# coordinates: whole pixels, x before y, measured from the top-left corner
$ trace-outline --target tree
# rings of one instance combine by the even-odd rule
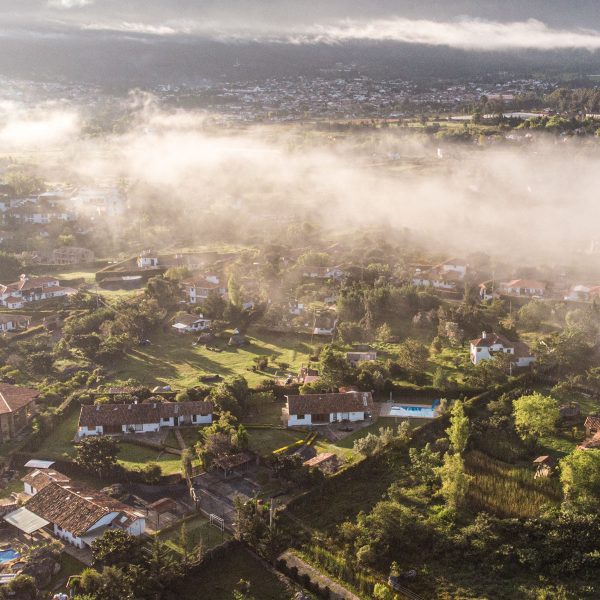
[[[562,484],[565,501],[570,505],[589,511],[597,511],[600,507],[600,449],[576,449],[560,461],[560,479]]]
[[[135,537],[120,529],[108,529],[98,538],[93,541],[91,547],[94,566],[117,566],[122,567],[129,564],[139,562],[141,555],[141,543],[139,538]]]
[[[452,449],[455,454],[462,455],[466,447],[469,436],[469,420],[464,411],[464,407],[462,401],[456,401],[451,409],[450,426],[446,431]]]
[[[393,591],[386,585],[381,583],[377,583],[374,588],[373,596],[377,600],[394,600],[395,596]]]
[[[431,444],[427,443],[421,450],[413,447],[409,449],[409,456],[411,464],[411,472],[417,480],[425,484],[428,488],[432,489],[439,479],[437,471],[441,465],[441,461],[440,454],[431,450]]]
[[[80,589],[84,594],[88,594],[96,600],[132,600],[138,597],[137,588],[134,595],[133,584],[132,580],[124,570],[113,566],[106,567],[100,572],[94,569],[84,569],[81,575],[80,582]]]
[[[158,600],[170,597],[170,591],[183,574],[182,567],[168,547],[164,544],[156,537],[151,547],[150,552],[145,565],[145,584],[152,597]]]
[[[9,581],[3,588],[7,595],[2,597],[12,598],[16,600],[36,600],[40,595],[37,588],[35,580],[32,576],[22,574],[18,574],[14,579]]]
[[[560,417],[559,404],[554,398],[536,392],[532,394],[523,396],[513,401],[513,411],[516,429],[523,439],[530,438],[538,438],[553,432]]]
[[[437,474],[441,478],[442,484],[440,492],[445,499],[449,508],[453,511],[460,509],[464,503],[471,479],[471,476],[467,475],[465,469],[464,462],[460,454],[454,454],[447,452],[444,457],[443,465],[437,469]]]
[[[391,328],[387,323],[383,323],[380,327],[377,328],[375,335],[378,342],[384,343],[388,342],[392,337],[392,332]]]
[[[425,345],[412,338],[407,338],[400,346],[398,350],[398,363],[400,367],[407,371],[412,378],[423,374],[426,370],[429,357],[429,350]]]
[[[115,466],[118,454],[118,447],[117,443],[113,438],[106,436],[93,436],[83,438],[77,445],[76,463],[90,473],[97,474],[102,478],[108,474]]]
[[[149,279],[147,284],[146,293],[147,296],[156,301],[159,307],[167,308],[175,305],[180,298],[181,294],[178,281],[167,277],[160,276],[156,276]]]
[[[23,268],[22,263],[14,256],[0,251],[0,281],[13,281],[17,279],[22,272]]]
[[[12,171],[14,172],[7,173],[4,178],[5,183],[13,189],[16,196],[20,197],[29,196],[33,194],[37,194],[43,191],[44,187],[43,181],[37,177],[21,171]]]

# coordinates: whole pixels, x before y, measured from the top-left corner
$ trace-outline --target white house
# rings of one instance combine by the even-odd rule
[[[29,277],[23,274],[17,282],[6,284],[0,284],[0,305],[13,309],[21,309],[28,302],[44,300],[71,295],[77,291],[73,288],[61,286],[58,279],[51,277]]]
[[[78,437],[101,435],[107,435],[156,432],[165,427],[211,424],[214,407],[212,403],[202,401],[172,402],[147,401],[143,403],[82,405],[78,429]]]
[[[313,335],[323,335],[330,336],[334,334],[337,322],[337,319],[332,315],[322,315],[314,319],[312,330]]]
[[[153,268],[159,266],[159,260],[157,256],[153,252],[149,250],[145,250],[138,256],[136,262],[137,266],[141,269],[146,268]]]
[[[572,286],[569,290],[568,294],[564,297],[565,300],[570,301],[590,301],[596,298],[600,297],[600,285],[590,285],[578,284]]]
[[[194,304],[202,302],[208,298],[211,293],[216,293],[223,298],[227,298],[227,288],[222,285],[218,277],[213,275],[197,277],[187,279],[183,281],[183,288],[188,302]]]
[[[12,315],[2,314],[0,317],[0,332],[6,332],[24,330],[28,329],[31,319],[31,317],[24,315]]]
[[[88,187],[79,189],[71,199],[71,204],[77,211],[91,215],[100,215],[110,217],[120,215],[125,211],[127,203],[126,195],[116,186],[107,185],[99,187]]]
[[[202,315],[182,315],[175,318],[172,327],[181,333],[190,333],[204,331],[210,328],[212,321],[203,317]]]
[[[54,482],[63,485],[70,483],[70,478],[67,476],[53,469],[47,468],[48,469],[36,468],[27,473],[21,480],[24,485],[24,493],[29,496],[33,496],[50,484]]]
[[[303,303],[294,302],[290,302],[289,305],[288,309],[290,314],[297,316],[301,315],[304,311],[305,307]]]
[[[531,297],[536,296],[543,297],[546,290],[546,283],[536,280],[516,279],[508,282],[501,282],[499,285],[499,291],[504,294],[508,295],[523,296]]]
[[[354,422],[366,420],[371,417],[373,409],[373,401],[371,392],[361,392],[352,391],[344,393],[312,394],[304,395],[292,395],[286,396],[286,405],[282,410],[282,417],[287,427],[298,426],[323,425],[336,422],[347,421]]]
[[[377,359],[377,351],[352,351],[346,353],[346,359],[351,365],[355,366],[362,362],[369,361],[373,361]]]
[[[450,290],[454,290],[465,278],[467,271],[467,265],[464,261],[456,259],[451,259],[433,267],[427,270],[416,269],[412,280],[414,285],[423,287],[433,287],[437,289]]]
[[[302,277],[316,279],[329,279],[340,280],[344,275],[343,270],[338,266],[325,267],[317,266],[303,266],[301,269],[301,273]]]
[[[519,367],[525,367],[529,366],[535,361],[535,357],[531,355],[529,348],[525,343],[509,341],[506,337],[498,334],[482,332],[481,337],[470,341],[470,356],[471,362],[476,366],[479,362],[493,358],[495,354],[502,353],[509,354],[515,357],[513,363]]]
[[[29,535],[41,529],[50,529],[55,536],[80,549],[91,546],[92,542],[108,529],[120,529],[134,536],[141,536],[145,530],[145,519],[143,514],[101,492],[77,486],[70,483],[59,483],[54,481],[49,483],[31,497],[24,506],[4,516],[4,520]]]

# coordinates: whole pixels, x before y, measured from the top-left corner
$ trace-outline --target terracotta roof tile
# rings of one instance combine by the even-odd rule
[[[347,393],[313,394],[305,395],[292,395],[286,396],[288,404],[289,414],[325,414],[337,412],[371,412],[373,409],[373,401],[371,392],[349,392]]]

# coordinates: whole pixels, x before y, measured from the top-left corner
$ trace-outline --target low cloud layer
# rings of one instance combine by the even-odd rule
[[[576,261],[573,256],[599,237],[597,228],[600,212],[595,193],[600,186],[600,148],[594,140],[557,143],[553,137],[543,137],[524,146],[503,144],[485,148],[449,144],[439,160],[436,140],[392,130],[371,135],[347,135],[338,139],[288,127],[225,128],[212,126],[211,115],[183,111],[165,112],[149,99],[142,97],[131,108],[131,126],[123,133],[89,137],[77,111],[46,105],[29,112],[15,105],[0,106],[0,139],[6,152],[25,150],[29,163],[39,161],[48,180],[87,183],[122,179],[129,182],[132,201],[139,205],[153,197],[153,218],[161,222],[160,210],[183,217],[189,225],[207,223],[217,215],[236,236],[253,222],[285,243],[285,228],[276,224],[308,220],[339,234],[367,225],[385,225],[413,231],[430,249],[461,255],[481,251],[522,264]]]
[[[353,41],[392,42],[452,47],[468,50],[490,51],[532,49],[543,50],[582,49],[594,51],[600,48],[600,31],[579,29],[568,30],[551,28],[539,20],[532,19],[516,22],[487,21],[465,17],[454,21],[415,20],[398,17],[372,20],[347,20],[303,26],[234,28],[216,23],[171,20],[158,24],[125,21],[121,22],[99,22],[86,25],[85,29],[108,30],[155,35],[199,35],[227,41],[248,41],[299,44],[335,44]]]

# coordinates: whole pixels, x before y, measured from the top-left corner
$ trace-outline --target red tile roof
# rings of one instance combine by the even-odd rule
[[[103,493],[79,487],[60,485],[52,481],[25,503],[25,507],[33,513],[71,533],[76,536],[84,535],[95,523],[112,512],[123,513],[131,520],[135,520],[137,517],[131,508]]]
[[[203,415],[213,414],[214,406],[211,402],[198,401],[180,402],[163,402],[158,401],[134,404],[110,404],[82,405],[79,422],[79,427],[89,427],[119,425],[131,425],[149,423],[159,423],[161,419],[180,416],[188,416],[196,414]]]
[[[293,415],[304,414],[328,414],[338,412],[371,412],[373,408],[373,401],[371,392],[349,392],[345,393],[314,394],[302,395],[286,395],[289,414]]]
[[[0,383],[0,414],[7,414],[21,409],[33,402],[39,395],[39,391],[33,388],[21,387],[5,383]]]

